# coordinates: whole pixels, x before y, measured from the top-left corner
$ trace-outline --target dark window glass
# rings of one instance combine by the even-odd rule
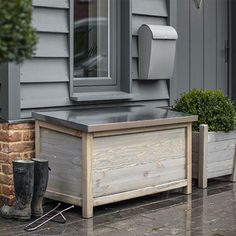
[[[74,77],[81,78],[98,78],[96,77],[105,78],[110,77],[110,65],[109,47],[110,43],[109,30],[109,0],[74,0]]]

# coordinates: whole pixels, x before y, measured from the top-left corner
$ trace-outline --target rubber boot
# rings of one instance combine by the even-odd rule
[[[34,187],[32,203],[31,202],[32,217],[36,218],[41,216],[43,215],[43,211],[42,204],[43,200],[46,190],[48,182],[49,169],[48,166],[48,161],[44,159],[38,158],[32,159],[34,162],[35,163],[34,168]]]
[[[13,162],[13,175],[15,192],[15,196],[16,200],[11,207],[5,205],[1,208],[0,213],[2,217],[6,218],[10,218],[26,220],[31,218],[31,203],[33,194],[34,174],[34,162],[32,161],[20,160],[16,160],[14,161]]]

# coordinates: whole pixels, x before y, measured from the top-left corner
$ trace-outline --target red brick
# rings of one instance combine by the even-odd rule
[[[7,123],[3,123],[5,124],[1,124],[1,130],[8,130],[9,128],[9,124]]]
[[[8,141],[11,142],[16,142],[21,141],[22,136],[22,132],[16,131],[9,131]]]
[[[12,185],[13,181],[13,176],[11,175],[6,175],[2,173],[0,173],[0,184],[11,185]]]
[[[14,189],[13,185],[2,185],[2,194],[9,196],[14,194]]]
[[[13,160],[16,160],[21,159],[20,156],[20,154],[18,153],[12,153],[8,154],[0,153],[0,163],[9,164],[11,164]]]
[[[5,153],[9,153],[9,144],[7,143],[2,143],[1,146],[1,152]]]
[[[15,199],[15,196],[13,195],[10,196],[0,195],[0,205],[1,205],[5,204],[10,206],[14,203]]]
[[[0,133],[0,141],[3,142],[8,142],[9,139],[9,135],[8,131],[5,130],[1,130]]]
[[[21,130],[34,129],[35,126],[34,123],[24,123],[20,124],[10,124],[9,126],[9,130]]]
[[[35,147],[34,142],[23,142],[19,143],[9,143],[9,153],[16,152],[20,152],[20,153],[29,151],[33,151]]]
[[[30,159],[36,158],[35,157],[35,151],[31,152],[29,152],[29,155]]]
[[[2,172],[7,175],[11,175],[13,172],[12,167],[13,166],[9,164],[5,164],[3,165],[2,166]]]
[[[35,133],[32,129],[31,131],[25,131],[23,134],[23,141],[33,141],[35,137]]]
[[[9,158],[8,154],[7,154],[0,152],[0,163],[6,163],[8,160],[8,156]]]

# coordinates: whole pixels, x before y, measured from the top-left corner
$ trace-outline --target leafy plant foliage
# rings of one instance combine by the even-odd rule
[[[229,131],[234,129],[235,123],[235,109],[232,103],[229,98],[225,97],[221,91],[215,90],[217,91],[210,90],[206,91],[195,89],[191,91],[183,94],[180,99],[177,100],[173,110],[177,111],[187,113],[199,116],[199,120],[193,124],[193,130],[198,131],[198,129],[200,124],[208,124],[209,128],[209,131]]]
[[[31,25],[31,21],[32,7],[31,0],[0,0],[0,63],[9,62],[15,62],[19,63],[26,59],[31,57],[35,48],[36,42],[37,44],[37,39],[35,29]]]

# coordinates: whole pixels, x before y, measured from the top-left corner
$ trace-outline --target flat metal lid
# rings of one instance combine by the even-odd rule
[[[33,113],[33,118],[42,121],[86,132],[93,132],[113,130],[118,130],[130,128],[147,127],[160,125],[173,124],[192,122],[197,120],[197,116],[176,112],[169,110],[170,109],[155,108],[147,106],[121,106],[117,107],[96,108],[84,109],[77,109],[56,111],[42,112],[37,112]]]

